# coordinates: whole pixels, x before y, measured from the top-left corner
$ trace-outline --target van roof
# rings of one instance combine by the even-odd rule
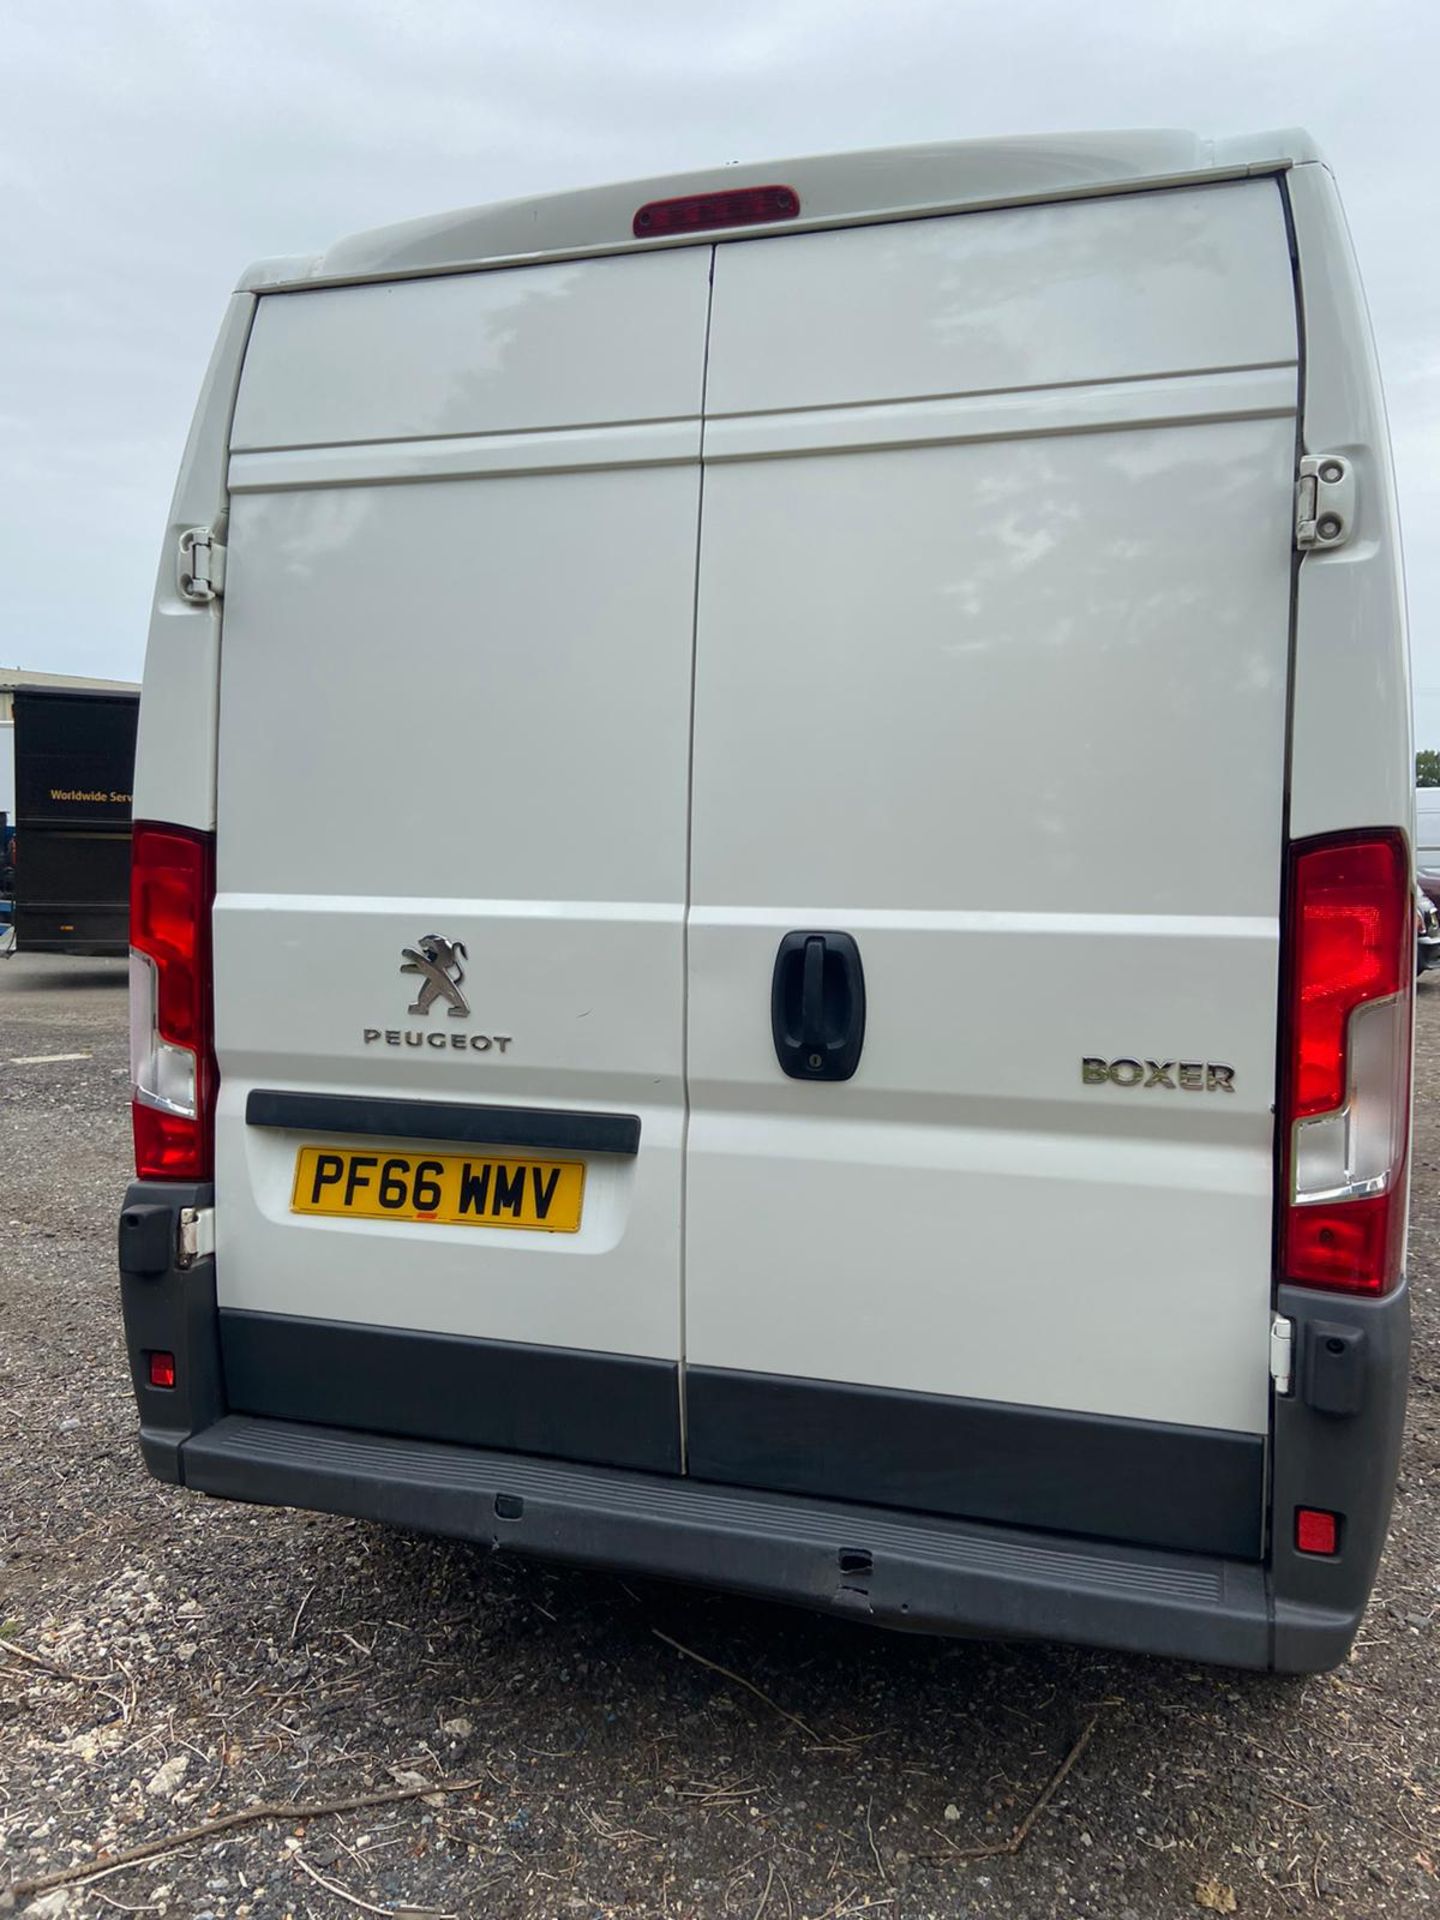
[[[260,261],[242,276],[240,288],[257,292],[425,275],[535,261],[714,241],[714,231],[657,240],[632,237],[633,214],[645,202],[753,185],[784,184],[797,191],[801,212],[783,228],[789,231],[1274,172],[1322,157],[1303,130],[1291,129],[1219,140],[1176,130],[1051,134],[932,144],[731,165],[467,208],[361,232],[337,242],[320,254]],[[726,228],[727,234],[776,231],[767,228]]]

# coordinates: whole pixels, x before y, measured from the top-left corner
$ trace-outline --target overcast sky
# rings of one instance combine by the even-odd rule
[[[356,228],[529,192],[739,159],[1017,132],[1166,125],[1227,134],[1301,123],[1317,137],[1337,171],[1366,279],[1386,382],[1404,513],[1419,744],[1440,747],[1440,563],[1432,530],[1440,504],[1440,371],[1435,134],[1440,12],[1434,0],[1207,0],[1205,7],[1154,0],[875,0],[717,0],[711,5],[605,0],[0,0],[0,664],[138,678],[159,538],[196,391],[228,290],[251,258],[312,250]]]

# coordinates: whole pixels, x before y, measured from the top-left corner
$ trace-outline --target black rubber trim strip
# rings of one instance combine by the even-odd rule
[[[685,1374],[689,1473],[696,1479],[1255,1561],[1262,1555],[1264,1440],[1255,1435],[692,1366]],[[662,1472],[679,1471],[678,1367],[671,1361],[224,1308],[219,1315],[226,1402],[233,1410],[269,1418]]]
[[[1264,1569],[1244,1563],[1082,1541],[834,1503],[700,1485],[690,1481],[230,1416],[185,1441],[180,1456],[185,1485],[224,1497],[335,1512],[478,1541],[501,1550],[689,1581],[836,1612],[856,1620],[928,1631],[1050,1637],[1150,1654],[1264,1668],[1269,1645]]]
[[[252,1089],[246,1100],[246,1123],[252,1126],[307,1131],[628,1155],[638,1155],[641,1131],[639,1115],[421,1101]]]
[[[690,1365],[685,1371],[688,1470],[698,1479],[835,1498],[1249,1560],[1261,1558],[1265,1451],[1263,1436]]]
[[[671,1361],[222,1308],[218,1317],[226,1402],[233,1411],[280,1419],[667,1472],[680,1470],[678,1366]],[[397,1272],[396,1299],[407,1297],[403,1276]]]

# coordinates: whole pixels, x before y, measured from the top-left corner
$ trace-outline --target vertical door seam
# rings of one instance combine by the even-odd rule
[[[717,247],[711,246],[702,352],[695,548],[692,601],[691,664],[685,807],[685,893],[682,923],[682,1109],[679,1220],[679,1268],[677,1406],[681,1473],[689,1472],[686,1384],[687,1348],[689,1137],[692,1110],[689,1070],[690,1001],[690,924],[693,900],[693,838],[695,739],[698,667],[698,626],[704,499],[706,409],[711,326]]]

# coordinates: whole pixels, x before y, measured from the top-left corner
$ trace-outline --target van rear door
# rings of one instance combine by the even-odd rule
[[[708,249],[269,296],[260,301],[234,421],[219,748],[216,1030],[221,1082],[216,1151],[219,1298],[229,1403],[239,1411],[648,1466],[677,1466],[686,801]]]
[[[698,611],[690,981],[686,1324],[688,1461],[704,1477],[1236,1554],[1259,1552],[1267,1420],[1274,1078],[1297,395],[1296,309],[1280,192],[1266,180],[723,244],[717,249],[709,355]],[[853,942],[864,980],[863,1044],[853,1079],[821,1077],[860,1014],[840,935]],[[781,1071],[772,1027],[772,985],[796,1070]]]

